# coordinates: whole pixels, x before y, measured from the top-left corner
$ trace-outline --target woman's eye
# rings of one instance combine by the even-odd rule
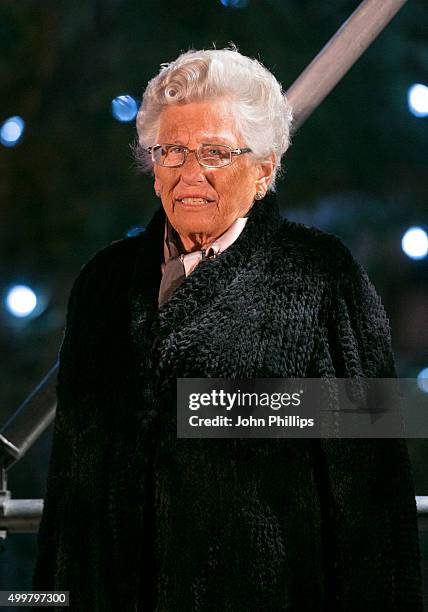
[[[210,155],[217,155],[217,156],[221,155],[221,151],[218,149],[210,149],[209,152]]]
[[[175,146],[170,148],[169,147],[169,152],[176,153],[182,153],[184,149],[180,146]]]

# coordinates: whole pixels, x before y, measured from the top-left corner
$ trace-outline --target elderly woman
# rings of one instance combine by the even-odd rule
[[[279,83],[264,66],[233,49],[186,52],[164,68],[147,86],[137,121],[140,161],[154,172],[154,189],[162,204],[143,234],[111,243],[83,267],[71,291],[64,339],[61,347],[57,412],[33,589],[69,590],[72,610],[185,612],[196,611],[422,611],[415,503],[406,446],[401,440],[251,439],[177,439],[176,382],[179,377],[251,378],[266,377],[395,377],[389,327],[381,302],[367,276],[344,245],[334,236],[282,219],[273,194],[282,156],[288,147],[291,113]]]

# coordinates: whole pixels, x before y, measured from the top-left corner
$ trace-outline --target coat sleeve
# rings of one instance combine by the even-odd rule
[[[409,612],[423,611],[420,562],[415,494],[406,441],[402,439],[321,439],[319,443],[326,476],[325,495],[331,500],[328,523],[329,534],[327,539],[335,560],[331,567],[331,584],[339,585],[341,603],[348,612],[367,609]],[[335,244],[335,277],[331,285],[327,321],[322,330],[323,355],[317,376],[384,378],[396,378],[389,323],[380,299],[366,273],[343,244]]]
[[[338,246],[338,263],[335,277],[331,291],[331,306],[329,310],[328,335],[328,343],[336,377],[396,378],[396,373],[392,349],[390,325],[381,300],[362,266],[355,260],[348,249],[341,242]]]
[[[80,358],[76,352],[83,336],[75,328],[84,323],[84,311],[81,298],[85,275],[80,274],[73,285],[68,302],[66,327],[59,355],[59,366],[57,384],[57,403],[43,512],[38,534],[38,552],[33,577],[33,589],[40,590],[66,588],[70,546],[73,546],[73,537],[76,543],[83,534],[78,532],[78,527],[72,519],[73,493],[76,489],[74,484],[79,468],[79,429],[78,425],[79,417],[77,413],[80,407],[79,402],[73,402],[70,376],[74,376],[72,360]]]
[[[102,514],[103,508],[102,490],[105,485],[99,475],[107,471],[107,466],[103,464],[105,453],[99,451],[102,447],[96,442],[104,435],[101,420],[88,399],[92,374],[94,349],[90,328],[94,319],[94,306],[87,296],[94,294],[93,280],[86,264],[75,281],[69,297],[65,332],[60,350],[57,386],[57,403],[43,512],[38,534],[38,550],[33,575],[33,590],[69,590],[70,606],[75,609],[106,609],[94,591],[100,569],[100,533],[103,528]]]
[[[72,437],[74,430],[72,408],[66,400],[58,396],[58,391],[60,383],[66,373],[64,354],[69,351],[72,334],[73,319],[79,292],[79,279],[77,279],[72,288],[68,303],[67,314],[67,322],[59,357],[59,367],[57,384],[57,403],[47,481],[42,518],[38,534],[38,552],[33,577],[33,589],[38,590],[47,589],[52,590],[59,589],[64,583],[63,579],[65,570],[62,564],[65,559],[64,549],[68,546],[65,541],[66,533],[65,529],[70,499],[70,491],[69,486],[75,466],[75,444]]]

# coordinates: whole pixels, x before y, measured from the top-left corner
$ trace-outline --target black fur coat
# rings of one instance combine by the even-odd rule
[[[243,233],[219,258],[201,263],[163,308],[157,308],[165,215],[160,208],[143,234],[114,242],[94,256],[81,270],[70,295],[57,387],[58,404],[33,589],[69,590],[72,611],[234,612],[270,611],[310,612],[422,611],[415,499],[406,447],[402,440],[216,439],[176,439],[176,377],[395,377],[388,323],[381,302],[363,270],[337,237],[281,219],[274,195],[253,206]]]

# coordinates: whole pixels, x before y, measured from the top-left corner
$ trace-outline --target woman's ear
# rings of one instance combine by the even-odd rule
[[[161,189],[160,182],[157,176],[155,176],[154,185],[154,190],[157,197],[160,197]]]
[[[257,163],[258,175],[256,181],[256,191],[261,192],[265,194],[271,181],[275,166],[276,159],[274,152],[265,160]]]

